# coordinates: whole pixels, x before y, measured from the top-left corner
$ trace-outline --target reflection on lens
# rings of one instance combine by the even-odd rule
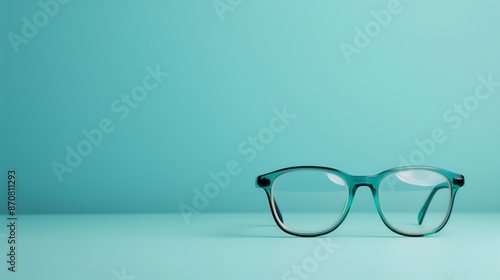
[[[404,170],[392,174],[385,177],[381,182],[379,188],[379,202],[384,217],[389,224],[396,230],[403,233],[415,235],[425,234],[434,231],[444,223],[449,213],[449,209],[451,201],[451,187],[447,178],[441,174],[433,171],[425,170]]]
[[[272,188],[272,197],[279,208],[283,219],[282,224],[291,231],[302,233],[317,233],[331,228],[337,224],[345,208],[348,198],[348,187],[346,183],[342,178],[331,172],[306,170],[299,170],[282,174],[275,179]]]

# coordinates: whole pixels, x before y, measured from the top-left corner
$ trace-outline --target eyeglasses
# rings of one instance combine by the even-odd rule
[[[371,190],[377,210],[382,220],[387,227],[394,232],[406,236],[424,236],[436,233],[446,225],[451,213],[456,193],[464,184],[464,176],[456,173],[434,167],[418,166],[400,167],[387,170],[373,176],[353,176],[332,168],[312,166],[298,166],[278,170],[256,177],[256,188],[262,188],[266,192],[275,222],[285,232],[294,235],[304,237],[312,237],[326,234],[336,229],[344,220],[348,213],[357,189],[362,186],[368,186]]]

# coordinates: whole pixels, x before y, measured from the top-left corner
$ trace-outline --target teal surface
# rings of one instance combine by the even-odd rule
[[[391,167],[409,164],[429,164],[466,175],[467,185],[457,197],[455,211],[500,211],[498,180],[500,131],[497,126],[500,119],[500,40],[498,35],[500,1],[483,1],[395,1],[203,1],[4,1],[0,3],[0,56],[1,124],[0,173],[15,167],[18,175],[18,212],[26,214],[49,213],[188,213],[186,220],[195,220],[195,213],[268,211],[263,194],[253,188],[254,176],[279,168],[295,165],[321,165],[334,167],[353,174],[373,174]],[[371,211],[371,199],[365,199],[358,210]]]
[[[338,230],[328,235],[316,238],[299,238],[288,235],[277,228],[268,213],[248,214],[211,214],[201,216],[197,223],[187,225],[175,214],[133,215],[29,215],[21,217],[19,239],[23,242],[19,250],[18,272],[14,274],[0,268],[0,278],[10,280],[41,279],[68,279],[81,280],[94,279],[117,280],[172,279],[277,279],[287,280],[308,279],[336,279],[347,280],[370,279],[378,280],[393,279],[421,280],[500,279],[500,216],[496,214],[468,214],[460,213],[451,218],[448,226],[436,235],[419,238],[408,238],[397,235],[386,228],[376,213],[357,213],[350,215]],[[0,243],[2,251],[6,244]]]

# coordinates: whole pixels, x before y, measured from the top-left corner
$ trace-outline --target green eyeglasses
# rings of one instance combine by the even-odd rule
[[[451,213],[456,193],[464,184],[464,176],[456,173],[434,167],[418,166],[400,167],[387,170],[373,176],[354,176],[332,168],[312,166],[296,166],[282,169],[258,176],[256,180],[256,188],[262,188],[266,192],[275,222],[285,232],[294,235],[304,237],[312,237],[326,234],[336,229],[344,220],[348,213],[357,189],[362,186],[370,187],[377,210],[382,220],[387,227],[394,232],[406,236],[424,236],[436,233],[446,225]]]

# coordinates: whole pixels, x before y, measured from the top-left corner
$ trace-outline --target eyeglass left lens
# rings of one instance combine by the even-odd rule
[[[402,233],[413,235],[423,235],[437,230],[446,220],[449,213],[451,202],[451,186],[447,178],[443,175],[434,171],[433,170],[405,170],[396,172],[387,176],[380,182],[379,189],[379,203],[385,219],[394,229]]]
[[[346,182],[342,178],[335,174],[330,172],[310,170],[298,170],[280,175],[274,181],[271,192],[273,203],[277,204],[283,218],[282,224],[291,231],[304,234],[310,234],[319,233],[335,226],[338,222],[345,208],[348,198],[348,187]]]

